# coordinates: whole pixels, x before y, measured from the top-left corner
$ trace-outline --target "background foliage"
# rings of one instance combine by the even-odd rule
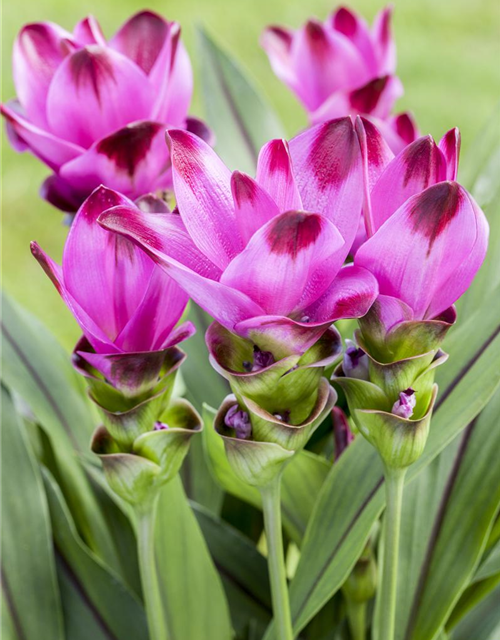
[[[500,77],[498,61],[500,57],[500,5],[497,0],[398,0],[394,17],[394,26],[398,50],[398,71],[407,91],[397,107],[414,111],[422,131],[438,136],[453,125],[459,126],[462,132],[463,149],[466,153],[473,139],[492,112],[500,93]],[[15,35],[25,22],[51,19],[69,29],[86,13],[95,14],[108,36],[131,14],[146,6],[180,22],[196,73],[193,112],[202,115],[200,64],[196,56],[196,23],[205,25],[210,33],[235,56],[256,80],[282,119],[288,137],[298,132],[306,123],[302,109],[291,94],[274,76],[258,41],[262,29],[269,23],[287,24],[296,27],[312,14],[324,19],[337,3],[333,0],[310,0],[306,2],[283,0],[151,0],[144,5],[140,0],[88,0],[83,4],[77,0],[18,0],[3,3],[2,46],[2,100],[14,96],[10,65],[12,45]],[[3,271],[4,287],[25,306],[34,311],[58,336],[67,348],[72,347],[78,335],[76,324],[29,253],[28,242],[35,238],[52,257],[59,259],[66,233],[59,213],[38,198],[38,188],[47,171],[38,161],[27,154],[16,155],[3,137]],[[382,0],[354,0],[348,3],[370,20],[383,4]]]

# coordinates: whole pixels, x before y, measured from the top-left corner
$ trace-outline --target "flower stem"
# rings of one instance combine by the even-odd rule
[[[352,640],[366,640],[366,622],[367,602],[356,602],[346,599],[348,622]]]
[[[137,538],[139,563],[142,587],[148,625],[150,640],[168,640],[168,635],[166,621],[164,615],[162,598],[159,589],[155,559],[154,535],[157,505],[158,501],[157,496],[146,506],[142,505],[136,510],[137,522]]]
[[[384,520],[384,543],[382,577],[381,581],[378,629],[377,640],[394,640],[395,626],[397,578],[402,501],[403,492],[406,469],[393,470],[385,468],[386,508]]]
[[[287,584],[284,555],[281,520],[280,488],[281,484],[281,474],[277,475],[272,481],[261,489],[265,527],[268,550],[268,565],[270,578],[274,618],[277,629],[277,636],[279,640],[293,640],[293,634]]]

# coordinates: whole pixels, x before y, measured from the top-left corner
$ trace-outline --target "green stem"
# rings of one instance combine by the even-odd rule
[[[281,519],[280,489],[281,481],[281,473],[261,490],[265,527],[268,552],[268,565],[270,578],[274,618],[277,629],[278,640],[293,640],[293,634],[287,583],[285,566]]]
[[[355,602],[346,598],[347,611],[351,640],[366,640],[366,622],[367,602]]]
[[[397,578],[402,501],[403,492],[406,469],[398,470],[385,469],[386,507],[384,521],[384,539],[383,562],[380,596],[377,640],[394,640],[396,608]]]
[[[137,509],[137,538],[139,563],[142,587],[148,625],[150,640],[168,640],[168,634],[163,609],[163,603],[159,589],[155,557],[154,532],[158,500],[156,496],[150,504]]]

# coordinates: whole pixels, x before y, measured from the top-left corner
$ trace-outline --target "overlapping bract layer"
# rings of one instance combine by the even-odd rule
[[[297,31],[281,27],[269,27],[263,34],[262,45],[269,57],[274,73],[297,95],[307,111],[312,124],[351,114],[366,114],[379,126],[392,149],[397,152],[417,137],[418,132],[411,116],[406,113],[390,116],[395,101],[403,94],[402,84],[395,75],[396,65],[396,52],[391,30],[391,6],[378,13],[371,30],[360,15],[346,8],[341,7],[322,23],[313,18]]]
[[[230,331],[250,340],[262,350],[271,352],[276,360],[291,354],[302,354],[315,343],[336,319],[361,316],[366,313],[377,295],[376,281],[368,271],[353,265],[343,266],[359,225],[363,200],[363,166],[359,142],[351,118],[344,118],[311,128],[291,141],[273,140],[264,146],[259,156],[256,179],[237,171],[231,173],[207,144],[183,130],[169,131],[175,193],[180,214],[146,215],[130,204],[110,208],[98,221],[106,228],[119,233],[138,244],[180,284],[195,301]]]
[[[24,26],[16,39],[13,56],[14,78],[18,99],[1,107],[13,147],[20,151],[29,150],[53,170],[53,174],[42,186],[42,196],[64,211],[74,212],[91,192],[102,183],[134,199],[145,193],[171,185],[169,155],[164,143],[164,126],[192,127],[199,133],[204,130],[198,121],[186,118],[192,91],[192,71],[187,53],[180,39],[180,26],[148,10],[131,17],[108,42],[92,15],[80,22],[71,33],[51,22],[35,23]]]

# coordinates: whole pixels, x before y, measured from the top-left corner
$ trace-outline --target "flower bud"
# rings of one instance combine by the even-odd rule
[[[126,450],[103,425],[98,428],[92,438],[91,449],[101,460],[106,478],[110,486],[119,496],[132,505],[146,504],[153,500],[157,490],[176,475],[188,450],[191,437],[203,429],[201,417],[187,401],[179,399],[172,403],[150,430],[139,435]]]

